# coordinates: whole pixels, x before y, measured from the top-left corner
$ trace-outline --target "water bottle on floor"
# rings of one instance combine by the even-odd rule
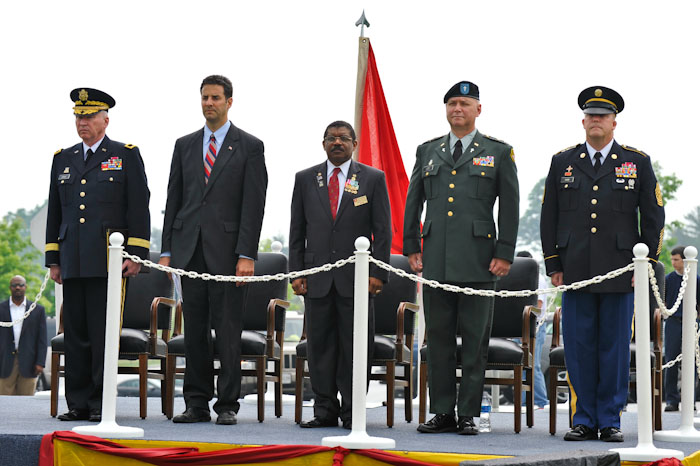
[[[481,404],[481,409],[478,428],[479,432],[491,432],[491,420],[490,422],[491,405],[490,396],[484,391]]]

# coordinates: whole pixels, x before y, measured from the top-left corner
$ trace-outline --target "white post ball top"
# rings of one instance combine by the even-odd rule
[[[115,232],[110,235],[110,245],[113,246],[122,246],[124,242],[124,237],[121,233],[117,232]]]
[[[275,253],[281,253],[283,246],[281,242],[277,241],[273,241],[271,244],[271,251]]]
[[[633,252],[636,258],[643,258],[648,257],[649,249],[647,245],[643,243],[638,243],[633,247]]]
[[[686,259],[695,259],[697,256],[697,249],[693,246],[689,246],[684,249],[684,255]]]
[[[357,251],[366,251],[369,249],[370,245],[370,241],[365,237],[361,236],[356,239],[355,243],[355,247]]]

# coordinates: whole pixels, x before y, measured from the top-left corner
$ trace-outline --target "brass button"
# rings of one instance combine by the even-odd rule
[[[447,215],[450,217],[454,216],[453,215],[453,212],[452,211],[448,211]]]
[[[457,174],[456,170],[452,170],[451,173],[452,175],[456,175]]]
[[[565,183],[564,188],[568,188],[568,186],[570,185],[566,184]]]
[[[65,180],[61,180],[61,184],[64,184],[65,182]]]
[[[429,172],[425,172],[425,176],[429,176]]]
[[[450,189],[454,189],[455,185],[452,183],[450,183],[449,186]]]
[[[596,200],[598,199],[592,199],[591,202],[591,204],[596,205],[598,201]]]
[[[113,181],[113,177],[110,177],[109,180],[111,183]]]
[[[85,210],[85,206],[86,205],[82,204],[79,206],[80,210]]]
[[[594,185],[592,189],[594,190],[592,191],[598,191],[599,189],[600,188],[596,185]]]
[[[80,197],[85,197],[86,193],[84,192],[80,192]]]
[[[597,232],[597,228],[596,227],[592,227],[591,229],[591,233],[595,234]]]
[[[615,154],[612,154],[611,157],[614,161],[615,160],[619,157]]]
[[[449,201],[450,203],[454,202],[454,198],[453,197],[449,197],[448,199],[448,203]]]
[[[489,238],[493,237],[492,236],[490,233],[486,236]]]
[[[84,184],[82,185],[86,184],[86,180],[85,179],[81,179],[81,184]]]
[[[585,153],[581,153],[580,156],[581,160],[582,159],[586,157],[586,154]]]
[[[625,190],[629,190],[629,186],[626,185],[625,188]]]
[[[481,176],[485,176],[485,172],[482,171],[481,174]]]
[[[80,220],[79,220],[81,224],[84,224],[85,222],[85,218],[80,218]]]
[[[595,213],[591,213],[591,217],[592,219],[596,219],[597,218],[597,214],[594,212]]]

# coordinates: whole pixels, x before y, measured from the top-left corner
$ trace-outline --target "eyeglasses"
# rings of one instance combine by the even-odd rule
[[[353,141],[353,139],[349,136],[344,135],[340,136],[329,136],[331,135],[324,137],[324,142],[330,144],[335,143],[336,139],[340,139],[342,143],[349,143]]]
[[[19,288],[24,287],[27,285],[25,284],[11,284],[10,287],[13,288]]]

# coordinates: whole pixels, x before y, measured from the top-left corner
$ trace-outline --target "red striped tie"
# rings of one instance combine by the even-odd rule
[[[328,186],[329,195],[330,201],[331,212],[333,220],[335,220],[337,212],[339,193],[339,186],[338,175],[340,171],[340,167],[336,167],[333,172],[329,181]]]
[[[207,183],[215,162],[217,156],[216,141],[214,134],[212,132],[210,139],[209,147],[204,161],[205,180],[205,184]]]

